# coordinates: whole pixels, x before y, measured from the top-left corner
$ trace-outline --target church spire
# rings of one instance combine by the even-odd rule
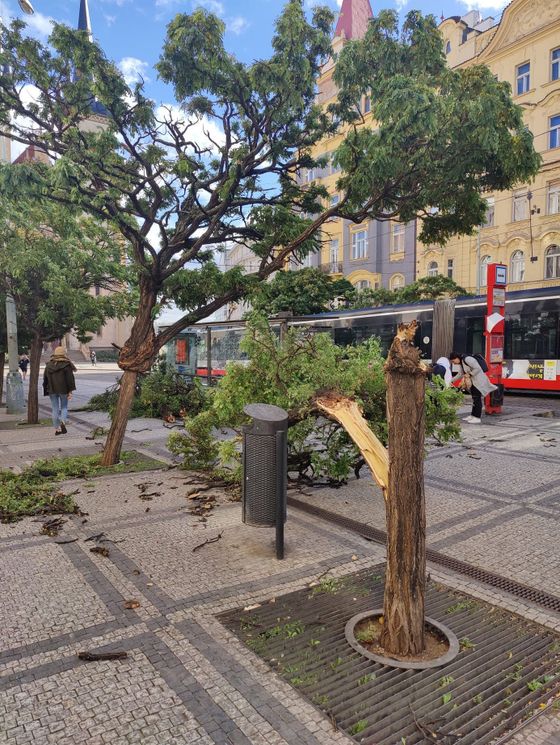
[[[87,31],[90,41],[94,40],[93,39],[88,3],[88,0],[80,0],[80,4],[78,24],[78,29],[81,30]]]
[[[361,38],[365,35],[369,20],[373,15],[370,3],[370,0],[343,0],[338,20],[335,31],[335,37],[342,37],[346,39]]]

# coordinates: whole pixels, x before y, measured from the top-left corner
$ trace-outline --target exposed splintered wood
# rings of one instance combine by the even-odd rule
[[[412,345],[417,323],[401,324],[389,352],[386,364],[389,467],[388,496],[386,504],[387,540],[387,567],[384,602],[384,628],[380,641],[387,653],[412,656],[420,654],[424,648],[424,604],[426,563],[425,544],[424,449],[425,414],[425,369],[420,360],[420,351]]]
[[[341,424],[361,452],[376,481],[383,490],[385,496],[389,482],[389,460],[387,450],[372,431],[364,417],[360,408],[356,402],[346,397],[332,393],[317,399],[316,404],[319,409]]]

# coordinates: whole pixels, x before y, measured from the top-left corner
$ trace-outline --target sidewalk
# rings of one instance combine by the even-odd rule
[[[0,525],[0,593],[0,741],[3,745],[46,744],[129,745],[325,745],[356,742],[333,728],[329,719],[280,678],[218,622],[215,615],[227,609],[258,603],[302,587],[330,569],[330,576],[341,576],[384,561],[384,548],[336,525],[291,509],[286,529],[286,560],[274,560],[273,531],[243,526],[240,505],[217,493],[218,505],[203,518],[190,513],[189,492],[194,488],[187,473],[175,469],[68,482],[85,517],[70,516],[57,537],[39,535],[40,524],[28,519],[14,525]],[[429,544],[444,552],[560,595],[560,549],[558,545],[559,469],[560,419],[534,417],[540,410],[560,408],[553,402],[524,398],[502,416],[476,428],[464,426],[465,444],[432,450],[426,464]],[[108,424],[105,414],[81,412],[70,416],[69,436],[55,438],[50,427],[1,428],[7,417],[0,415],[0,466],[21,465],[38,457],[99,450],[102,440],[85,440],[94,428]],[[367,477],[339,490],[319,490],[305,500],[384,528],[383,499]],[[432,578],[536,619],[551,628],[560,629],[560,615],[519,601],[509,595],[433,566]],[[164,445],[170,430],[157,420],[137,419],[129,421],[126,447],[170,459]],[[560,720],[557,712],[539,719],[510,741],[519,745],[553,745],[560,742]],[[101,649],[127,651],[126,660],[83,663],[75,653]],[[109,557],[90,552],[95,543],[85,539],[105,532]],[[220,535],[217,541],[196,547]]]

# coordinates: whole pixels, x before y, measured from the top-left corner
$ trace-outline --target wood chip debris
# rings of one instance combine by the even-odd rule
[[[141,602],[136,599],[130,599],[125,601],[124,605],[125,609],[135,609],[141,607]]]
[[[219,533],[218,535],[213,538],[205,540],[204,542],[195,546],[192,550],[192,552],[195,552],[205,546],[209,544],[214,543],[218,541],[222,538],[223,533]]]

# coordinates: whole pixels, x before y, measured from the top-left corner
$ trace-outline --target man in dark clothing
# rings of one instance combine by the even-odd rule
[[[63,347],[59,346],[55,350],[51,358],[45,367],[43,382],[44,395],[48,395],[51,401],[53,426],[55,427],[55,435],[66,434],[66,426],[68,401],[76,387],[75,385],[74,372],[76,368],[66,356]]]

